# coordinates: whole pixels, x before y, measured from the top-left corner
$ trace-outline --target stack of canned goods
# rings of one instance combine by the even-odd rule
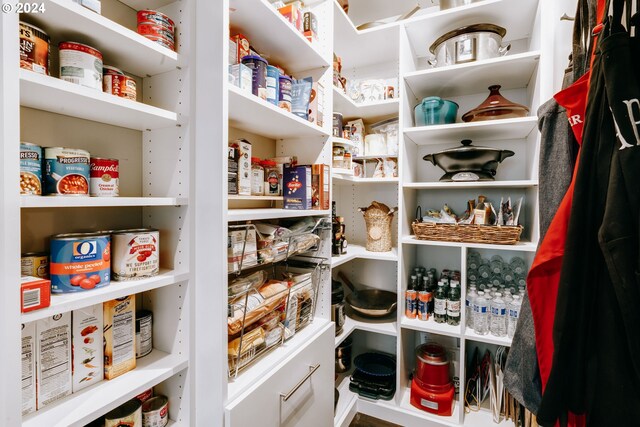
[[[105,159],[91,156],[87,151],[80,149],[57,147],[43,147],[27,142],[21,142],[20,149],[20,195],[83,196],[111,197],[119,195],[119,162],[115,159]]]
[[[137,27],[138,33],[146,38],[155,42],[169,49],[175,50],[175,24],[168,16],[160,12],[149,10],[140,10],[137,14]]]
[[[135,101],[137,96],[137,90],[136,81],[131,77],[125,75],[123,71],[115,67],[105,65],[103,68],[103,80],[102,78],[103,91],[117,96]]]

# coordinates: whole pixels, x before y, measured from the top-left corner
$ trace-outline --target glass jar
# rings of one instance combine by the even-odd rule
[[[333,149],[333,168],[340,169],[344,169],[344,157],[345,151],[344,147],[340,146],[334,146]]]
[[[271,196],[277,196],[280,194],[279,169],[275,161],[270,160],[266,160],[261,163],[264,169],[264,195]]]
[[[256,196],[264,196],[264,185],[265,175],[263,166],[261,164],[261,160],[257,157],[252,157],[251,160],[252,165],[251,182],[251,195]]]

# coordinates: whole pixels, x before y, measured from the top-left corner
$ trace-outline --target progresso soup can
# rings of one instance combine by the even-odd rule
[[[20,194],[27,195],[42,195],[42,148],[38,145],[26,142],[20,142]]]
[[[19,21],[20,45],[20,68],[27,69],[36,72],[40,74],[49,75],[50,57],[50,38],[42,29],[27,23]]]
[[[115,280],[129,280],[154,276],[158,274],[159,270],[159,230],[151,229],[134,229],[115,232],[112,234],[113,248],[113,261],[112,266],[113,276]]]
[[[83,86],[102,91],[103,65],[103,60],[101,52],[94,48],[77,42],[66,41],[59,43],[60,79]]]
[[[77,196],[87,196],[89,192],[90,160],[90,156],[87,151],[79,149],[58,147],[46,147],[44,151],[45,163],[45,193],[49,195],[62,196],[74,195]]]
[[[97,234],[75,233],[73,234],[61,234],[52,236],[50,246],[50,269],[51,291],[55,293],[65,293],[78,292],[106,286],[110,283],[111,269],[110,236],[106,234]]]

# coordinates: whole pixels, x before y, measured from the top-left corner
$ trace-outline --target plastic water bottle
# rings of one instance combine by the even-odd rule
[[[486,335],[488,332],[488,304],[487,300],[483,291],[479,291],[477,297],[474,302],[473,306],[474,312],[474,329],[477,334],[482,335]]]
[[[467,293],[466,298],[466,305],[465,309],[466,317],[466,325],[470,328],[474,329],[473,314],[473,306],[475,299],[478,295],[476,291],[476,285],[471,285]]]
[[[513,338],[516,329],[517,323],[519,316],[522,302],[519,295],[514,295],[513,300],[510,304],[508,312],[508,322],[507,333],[509,338]]]
[[[491,313],[490,330],[491,334],[499,337],[503,337],[507,335],[506,312],[506,306],[501,294],[502,293],[497,292],[492,302],[491,307]]]
[[[503,297],[505,304],[507,307],[508,310],[509,305],[513,300],[513,298],[512,293],[510,288],[505,288],[504,291]]]
[[[447,323],[447,293],[445,290],[443,282],[440,282],[434,296],[434,319],[436,323]]]

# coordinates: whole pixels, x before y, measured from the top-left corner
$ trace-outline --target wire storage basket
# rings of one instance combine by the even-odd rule
[[[392,224],[395,212],[397,208],[390,208],[384,204],[374,201],[368,208],[358,208],[363,214],[367,231],[366,250],[372,252],[387,252],[392,250]]]

